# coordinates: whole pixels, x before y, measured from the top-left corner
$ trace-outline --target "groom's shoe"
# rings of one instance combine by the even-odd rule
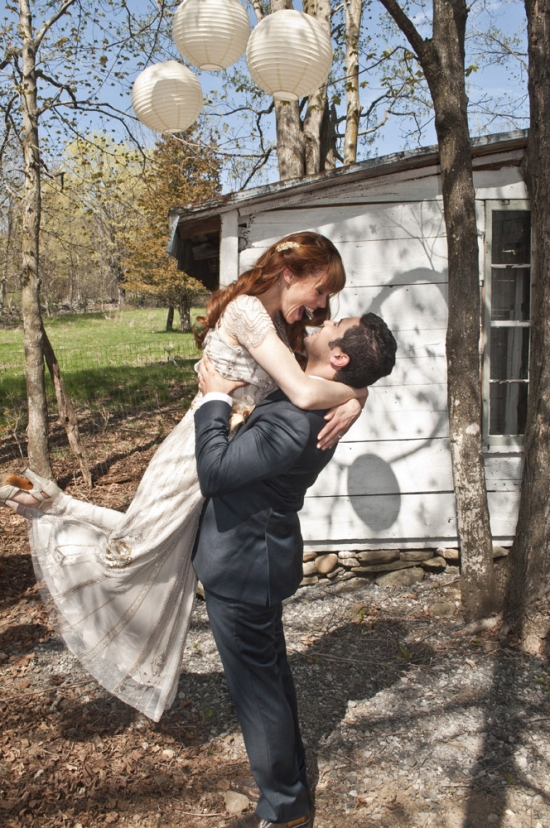
[[[262,818],[256,814],[252,814],[240,817],[228,824],[225,828],[312,828],[313,822],[313,815],[310,813],[293,820],[282,822],[271,822]]]
[[[230,790],[243,795],[248,798],[252,802],[258,802],[260,797],[260,790],[253,777],[251,777],[233,779],[230,783]],[[313,809],[313,800],[311,791],[308,791],[308,797],[310,808]]]
[[[235,779],[230,782],[230,789],[235,792],[243,795],[253,802],[258,802],[260,797],[260,791],[253,777],[246,778],[239,778]]]

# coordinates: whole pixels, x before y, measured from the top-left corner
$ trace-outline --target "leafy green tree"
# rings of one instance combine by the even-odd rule
[[[44,183],[43,194],[42,254],[41,258],[42,296],[53,303],[66,303],[71,307],[86,306],[88,300],[114,301],[123,299],[124,261],[127,255],[126,241],[134,226],[141,223],[142,218],[137,202],[143,186],[143,156],[139,151],[103,132],[97,131],[69,143],[57,164],[56,174],[49,176]]]
[[[126,264],[125,286],[131,291],[153,295],[170,308],[175,307],[179,309],[181,330],[190,331],[190,309],[196,294],[204,291],[204,286],[196,279],[178,269],[174,259],[166,253],[168,210],[176,204],[185,204],[210,198],[220,193],[220,163],[216,153],[216,146],[213,142],[207,143],[203,140],[199,127],[193,127],[180,135],[162,135],[149,155],[141,192],[137,200],[142,219],[139,231],[128,243],[128,256]]]

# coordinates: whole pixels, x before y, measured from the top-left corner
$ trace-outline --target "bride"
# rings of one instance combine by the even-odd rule
[[[26,469],[23,478],[11,475],[0,476],[0,499],[29,519],[29,534],[36,575],[57,628],[78,660],[108,691],[157,722],[175,697],[196,587],[191,555],[203,500],[198,484],[194,453],[194,412],[200,393],[185,416],[155,452],[126,514],[78,500],[62,492],[55,484]],[[234,418],[241,418],[278,385],[299,408],[310,409],[332,408],[320,437],[320,447],[329,447],[357,418],[366,395],[339,383],[322,382],[304,375],[294,354],[302,351],[306,324],[316,326],[329,316],[329,296],[343,289],[346,277],[339,253],[327,237],[311,232],[291,234],[270,248],[228,288],[217,292],[209,304],[201,338],[204,350],[217,370],[227,378],[248,383],[235,392]]]

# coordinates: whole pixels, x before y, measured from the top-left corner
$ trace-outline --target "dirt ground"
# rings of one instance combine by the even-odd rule
[[[549,677],[544,666],[502,647],[492,632],[465,641],[458,636],[461,617],[431,618],[427,599],[460,602],[456,576],[429,580],[414,590],[389,591],[369,584],[342,584],[329,592],[318,587],[303,589],[289,606],[289,632],[306,736],[315,766],[316,828],[389,828],[517,826],[524,828],[550,828],[550,788],[548,771]],[[91,681],[55,636],[40,601],[29,554],[24,519],[0,508],[0,666],[2,725],[0,736],[0,825],[12,828],[23,826],[86,828],[117,826],[218,828],[230,821],[229,779],[247,773],[246,755],[210,636],[203,605],[197,608],[187,662],[175,705],[157,725],[116,700]],[[93,449],[95,487],[90,495],[80,487],[72,460],[56,455],[55,472],[62,486],[97,503],[123,509],[129,501],[156,446],[178,416],[174,410],[144,419],[97,428],[88,438]],[[7,444],[0,446],[0,472],[20,467]],[[367,657],[371,666],[372,680],[360,666]],[[447,721],[449,697],[453,702],[453,722]],[[533,744],[518,745],[528,731]]]

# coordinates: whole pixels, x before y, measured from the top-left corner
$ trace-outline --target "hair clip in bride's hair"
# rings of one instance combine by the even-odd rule
[[[283,252],[284,250],[291,249],[299,248],[300,244],[291,240],[281,243],[276,246],[276,252]]]
[[[305,313],[307,317],[310,321],[314,318],[314,314],[313,310],[307,307],[305,309]]]

